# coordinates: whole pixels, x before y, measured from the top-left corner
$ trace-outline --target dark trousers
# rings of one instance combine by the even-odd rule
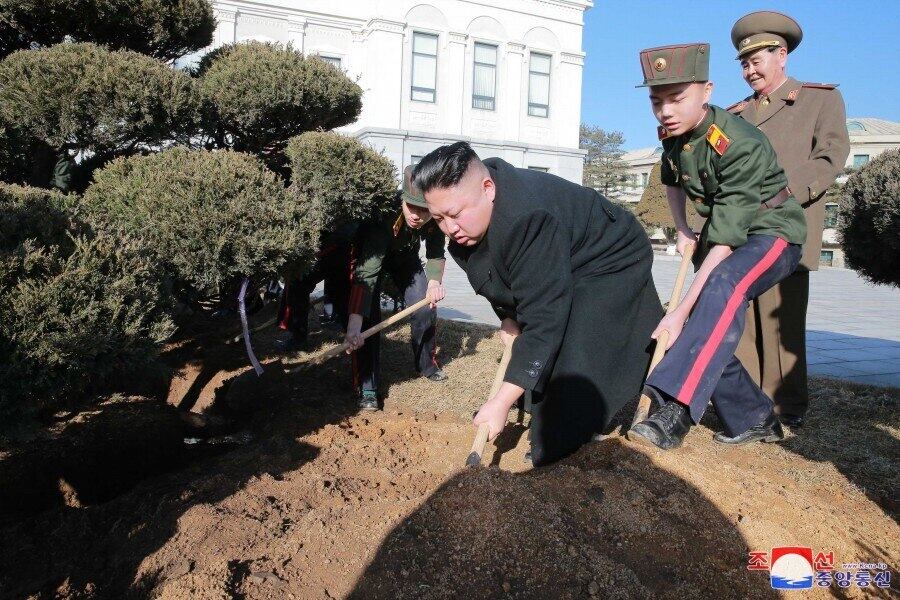
[[[305,339],[308,332],[308,316],[310,305],[310,295],[317,285],[324,280],[329,299],[333,305],[335,318],[342,322],[346,322],[350,287],[350,245],[342,244],[325,248],[310,269],[302,276],[291,279],[286,284],[279,308],[278,321],[280,328],[288,330],[299,340]]]
[[[753,379],[774,402],[777,414],[802,416],[806,413],[809,401],[807,376],[806,341],[806,321],[809,296],[809,272],[801,268],[752,301],[747,314],[747,323],[736,354]]]
[[[748,302],[793,273],[801,257],[801,247],[768,235],[751,235],[745,244],[738,248],[712,271],[680,336],[648,378],[647,385],[655,390],[688,406],[692,420],[699,422],[711,399],[727,434],[733,436],[739,435],[765,419],[773,410],[773,403],[752,379],[734,354],[744,328]]]
[[[426,306],[413,313],[410,318],[411,330],[411,343],[414,367],[417,372],[424,376],[429,376],[438,370],[439,366],[435,358],[436,310]],[[379,389],[381,333],[368,337],[361,349],[351,354],[353,383],[355,390],[360,393],[364,392],[377,393]],[[408,259],[392,264],[386,264],[387,270],[404,300],[405,306],[411,306],[426,296],[428,279],[420,261],[416,255],[415,260]],[[368,315],[363,315],[363,331],[381,322],[381,312],[380,299],[383,276],[381,276],[372,295],[371,308]]]

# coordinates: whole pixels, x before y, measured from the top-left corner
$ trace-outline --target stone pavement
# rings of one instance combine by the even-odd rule
[[[811,297],[808,316],[807,353],[810,374],[839,378],[860,383],[900,387],[900,290],[891,287],[871,285],[850,269],[824,268],[811,274]],[[447,296],[438,311],[441,318],[498,325],[499,321],[485,299],[474,294],[465,276],[452,259],[448,258],[445,279]],[[654,259],[653,274],[657,289],[664,301],[668,300],[678,268],[678,257],[657,254]]]

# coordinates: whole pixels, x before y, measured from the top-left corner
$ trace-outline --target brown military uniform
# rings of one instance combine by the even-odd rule
[[[752,377],[774,401],[780,414],[803,416],[808,404],[806,374],[805,327],[809,288],[809,271],[818,268],[824,222],[824,194],[843,168],[850,149],[843,98],[834,85],[802,83],[790,77],[767,98],[755,94],[727,109],[759,127],[768,137],[787,176],[791,192],[804,208],[808,232],[801,262],[798,271],[759,297],[750,306],[745,330],[737,355]]]

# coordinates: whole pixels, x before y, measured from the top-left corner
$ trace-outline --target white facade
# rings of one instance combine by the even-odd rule
[[[884,151],[900,148],[900,123],[874,118],[847,118],[847,124],[851,149],[844,167],[855,169],[862,167]],[[840,245],[838,233],[835,228],[837,217],[838,203],[828,201],[825,206],[825,227],[823,231],[823,245],[821,255],[822,264],[839,267],[844,267],[844,253]],[[844,183],[846,176],[838,177],[838,183]]]
[[[627,165],[627,184],[624,188],[620,197],[621,201],[630,205],[636,205],[640,200],[644,190],[648,185],[651,172],[656,163],[660,162],[662,155],[662,146],[657,146],[629,151],[623,154],[620,160]]]
[[[593,5],[593,0],[385,0],[233,0],[213,1],[218,23],[213,45],[252,40],[288,43],[306,54],[317,54],[338,64],[363,88],[363,110],[357,122],[341,129],[381,151],[401,169],[438,146],[460,140],[469,141],[481,157],[500,156],[515,166],[541,168],[580,184],[584,154],[579,148],[582,76],[584,57],[581,47],[584,12]]]

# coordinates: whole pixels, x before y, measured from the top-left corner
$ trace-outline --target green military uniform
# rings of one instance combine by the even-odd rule
[[[786,191],[787,179],[766,136],[751,124],[719,107],[709,105],[703,118],[691,131],[672,137],[663,130],[662,184],[680,188],[706,221],[698,239],[697,264],[704,260],[712,246],[729,246],[733,251],[711,270],[678,338],[647,379],[647,390],[661,400],[662,406],[656,413],[632,427],[631,434],[636,440],[646,441],[664,449],[679,446],[691,423],[698,423],[711,400],[725,429],[715,439],[724,443],[780,439],[782,434],[773,411],[772,402],[749,376],[734,353],[742,331],[748,302],[793,272],[799,260],[806,231],[802,208]],[[662,86],[679,83],[705,83],[708,79],[709,46],[705,44],[686,44],[642,51],[641,61],[647,86]]]
[[[661,171],[661,180],[665,185],[681,187],[689,200],[693,201],[698,214],[706,219],[700,235],[700,245],[694,259],[699,266],[711,245],[717,244],[737,247],[746,243],[748,235],[758,234],[778,237],[794,244],[803,244],[806,233],[802,209],[793,197],[772,208],[761,207],[761,202],[774,198],[787,186],[787,179],[777,161],[775,153],[764,134],[745,121],[716,106],[710,106],[705,118],[693,131],[683,135],[664,138]]]
[[[808,404],[805,334],[806,315],[809,292],[809,272],[818,269],[824,223],[824,194],[843,168],[850,149],[843,98],[834,85],[802,82],[790,77],[769,95],[754,94],[726,109],[760,128],[770,141],[787,176],[790,190],[804,209],[808,233],[800,266],[795,273],[756,299],[749,308],[747,326],[737,354],[754,379],[775,402],[778,410],[783,415],[802,417]],[[803,32],[794,20],[784,15],[767,11],[748,14],[735,24],[731,36],[740,60],[763,49],[785,47],[788,52],[799,46]]]
[[[354,243],[352,282],[349,304],[349,313],[363,315],[363,331],[381,321],[380,297],[385,275],[389,274],[408,307],[426,297],[428,281],[441,281],[445,262],[445,236],[432,220],[417,230],[407,226],[402,212],[398,215],[388,215],[362,223]],[[415,370],[424,376],[433,377],[441,370],[435,357],[436,310],[426,306],[411,315],[411,341]],[[377,396],[379,380],[380,333],[367,339],[362,348],[352,354],[352,371],[354,388],[365,397]],[[404,181],[404,190],[398,195],[398,199],[419,207],[427,207],[424,198],[409,189],[408,173]],[[423,241],[425,245],[426,265],[424,269],[418,253]]]

